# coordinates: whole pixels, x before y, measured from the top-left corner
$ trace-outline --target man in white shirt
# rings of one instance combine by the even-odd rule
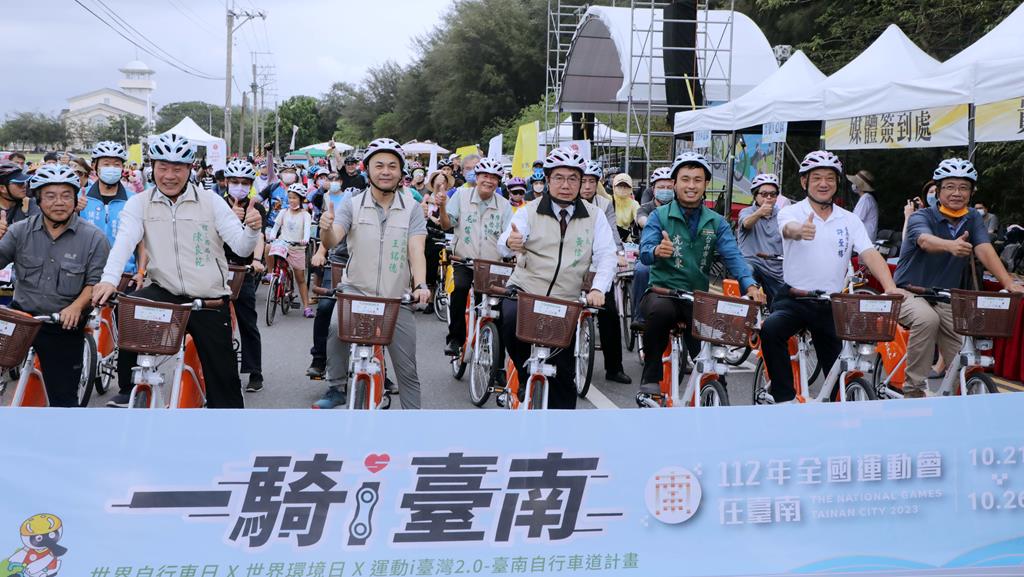
[[[133,295],[162,302],[188,303],[196,299],[223,299],[223,304],[215,309],[195,311],[190,315],[187,328],[197,347],[207,389],[207,406],[211,408],[243,408],[241,384],[232,344],[227,263],[224,248],[226,243],[237,256],[251,255],[260,238],[262,218],[253,206],[231,208],[212,191],[199,188],[188,180],[196,149],[187,139],[171,134],[159,136],[150,146],[149,155],[153,162],[155,187],[129,198],[120,214],[120,225],[100,282],[93,289],[93,304],[104,304],[115,292],[126,263],[141,241],[150,257],[147,276],[152,283]],[[118,361],[120,391],[107,406],[127,407],[132,386],[131,371],[137,360],[136,354],[121,350]]]
[[[498,247],[504,257],[518,256],[516,267],[507,285],[522,292],[575,301],[581,297],[583,277],[593,267],[596,271],[591,290],[586,295],[587,304],[602,308],[616,271],[617,261],[611,228],[605,215],[595,207],[579,198],[587,161],[575,152],[557,149],[546,158],[544,168],[550,187],[548,193],[517,211],[513,216],[509,226],[498,239]],[[575,359],[572,344],[567,348],[556,351],[549,359],[558,372],[548,380],[548,407],[554,409],[575,409],[577,396],[574,380]],[[532,347],[516,338],[518,301],[506,299],[501,310],[503,340],[507,351],[516,366],[522,386],[526,383],[525,363]]]
[[[789,338],[805,328],[811,332],[820,367],[826,375],[840,354],[841,342],[837,336],[829,301],[803,301],[793,298],[819,289],[830,294],[842,291],[853,251],[857,252],[870,271],[881,283],[887,293],[894,294],[898,292],[884,258],[878,253],[859,218],[833,203],[843,169],[840,160],[828,151],[814,151],[805,157],[800,168],[800,181],[807,198],[783,209],[778,213],[778,223],[783,239],[784,262],[783,273],[785,283],[775,301],[772,314],[764,322],[760,331],[763,355],[768,373],[771,377],[771,394],[775,403],[795,402],[796,396],[788,346]]]

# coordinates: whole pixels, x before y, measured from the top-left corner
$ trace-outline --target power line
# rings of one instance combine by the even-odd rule
[[[202,79],[211,80],[222,80],[224,77],[215,77],[204,73],[196,69],[188,70],[192,67],[175,58],[144,36],[142,36],[142,39],[152,45],[152,49],[142,44],[137,40],[132,38],[92,9],[84,4],[81,0],[75,0],[76,3],[124,39],[144,52],[182,72]],[[102,5],[107,9],[108,13],[112,13],[106,5]],[[157,53],[162,51],[166,56]],[[116,15],[115,19],[120,20]],[[128,30],[132,31],[129,25]]]
[[[172,6],[177,11],[208,33],[213,34],[217,34],[199,19],[195,13],[185,5],[179,2],[181,0],[169,0]]]

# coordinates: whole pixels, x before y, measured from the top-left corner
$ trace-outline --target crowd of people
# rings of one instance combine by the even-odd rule
[[[799,168],[800,201],[789,200],[775,174],[759,174],[752,182],[753,204],[740,212],[736,225],[707,205],[712,165],[698,152],[683,152],[671,165],[654,170],[639,191],[630,174],[607,174],[601,164],[568,150],[554,149],[526,179],[509,176],[500,160],[475,155],[443,160],[432,171],[408,159],[399,142],[376,138],[360,155],[345,156],[332,145],[324,159],[300,164],[278,161],[269,146],[261,158],[234,158],[218,171],[197,160],[194,144],[169,133],[150,142],[146,168],[128,163],[126,149],[117,142],[96,143],[88,160],[53,153],[29,174],[21,154],[0,165],[0,268],[13,264],[14,308],[34,315],[59,314],[60,325],[45,325],[34,342],[52,406],[73,406],[82,366],[83,326],[89,310],[115,298],[123,272],[131,275],[134,295],[161,302],[184,303],[199,299],[224,299],[221,305],[193,312],[188,321],[205,377],[208,408],[243,408],[243,390],[254,394],[264,388],[256,293],[275,257],[283,259],[292,272],[305,318],[313,318],[310,377],[326,379],[328,388],[313,408],[330,409],[346,404],[350,348],[338,338],[333,292],[406,299],[430,310],[439,282],[438,263],[445,233],[452,235],[449,250],[455,259],[505,260],[514,268],[508,284],[516,291],[571,300],[580,299],[585,276],[594,274],[585,302],[596,309],[607,380],[629,386],[637,376],[639,395],[656,395],[662,376],[662,353],[676,325],[692,321],[692,306],[684,301],[657,298],[652,289],[709,290],[712,265],[720,261],[747,297],[771,310],[760,331],[774,403],[795,402],[787,340],[799,331],[810,331],[820,365],[828,371],[841,349],[828,303],[794,298],[801,291],[841,292],[854,253],[887,293],[904,297],[899,321],[910,330],[905,397],[924,397],[936,347],[947,360],[959,349],[949,306],[914,297],[905,287],[959,288],[970,258],[976,257],[1007,291],[1022,292],[991,245],[999,223],[980,203],[971,204],[979,175],[969,160],[946,159],[935,169],[927,200],[910,200],[894,275],[875,244],[879,220],[874,178],[866,169],[847,176],[839,159],[827,150],[808,153]],[[445,344],[418,342],[413,307],[402,307],[388,355],[402,409],[420,409],[424,392],[418,375],[417,346],[435,346],[447,356],[456,356],[466,334],[465,311],[473,271],[456,266]],[[641,375],[628,375],[622,361],[622,333],[611,290],[617,272],[626,266],[625,242],[639,245],[633,278],[634,327],[644,331],[645,361]],[[560,349],[547,360],[557,368],[548,386],[550,408],[576,408],[572,350]],[[516,337],[517,300],[504,299],[498,321],[505,351],[522,376],[531,346]],[[233,349],[227,266],[250,267],[234,306],[241,344],[240,369]],[[136,355],[124,351],[118,358],[118,391],[107,404],[128,407]],[[852,212],[835,203],[845,176],[859,198]],[[701,344],[687,334],[685,347],[694,358]],[[332,278],[331,261],[344,264],[341,278]]]

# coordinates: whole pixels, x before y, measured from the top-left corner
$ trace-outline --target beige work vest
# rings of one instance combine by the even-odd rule
[[[501,258],[497,248],[497,240],[507,224],[501,219],[507,207],[511,208],[507,199],[496,194],[486,203],[480,199],[475,188],[467,190],[462,188],[457,192],[459,211],[459,222],[454,228],[453,249],[455,256],[462,258],[481,259],[496,261]]]
[[[231,294],[227,285],[227,262],[224,250],[224,243],[217,230],[214,203],[223,203],[222,199],[208,191],[199,189],[191,182],[174,204],[156,188],[143,193],[150,195],[143,209],[144,231],[143,243],[150,258],[147,273],[152,281],[175,295],[199,298],[217,298]]]
[[[412,210],[422,210],[410,194],[404,191],[397,192],[390,208],[385,211],[386,217],[382,224],[370,189],[351,198],[352,210],[352,225],[346,237],[349,254],[349,260],[343,275],[343,284],[353,287],[364,295],[392,298],[398,298],[411,291],[412,278],[408,254],[409,229]]]
[[[565,236],[561,236],[558,215],[560,208],[545,197],[520,209],[527,211],[529,234],[525,246],[525,253],[518,256],[517,264],[508,284],[516,286],[526,292],[570,300],[579,298],[584,277],[591,267],[596,218],[606,218],[594,206],[581,199],[576,202],[574,213],[569,220]]]

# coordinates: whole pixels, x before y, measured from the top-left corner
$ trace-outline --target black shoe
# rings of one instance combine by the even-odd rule
[[[249,379],[248,383],[245,390],[247,392],[258,392],[262,390],[264,386],[262,374],[258,373],[251,373]]]
[[[320,379],[324,378],[326,373],[325,366],[321,363],[315,361],[307,368],[306,375],[307,377],[313,379]]]
[[[384,383],[384,387],[385,391],[389,394],[395,394],[395,395],[399,394],[399,390],[397,385],[389,379],[385,377]]]
[[[606,380],[622,384],[627,384],[627,385],[632,383],[632,379],[626,374],[621,370],[614,373],[606,373]]]
[[[641,321],[632,321],[630,325],[630,330],[634,332],[643,332],[645,329],[645,323]]]
[[[128,408],[130,399],[130,394],[124,394],[118,393],[111,398],[106,404],[107,407],[118,408]]]
[[[447,343],[444,350],[444,355],[450,357],[459,356],[460,353],[459,348],[451,343]]]

